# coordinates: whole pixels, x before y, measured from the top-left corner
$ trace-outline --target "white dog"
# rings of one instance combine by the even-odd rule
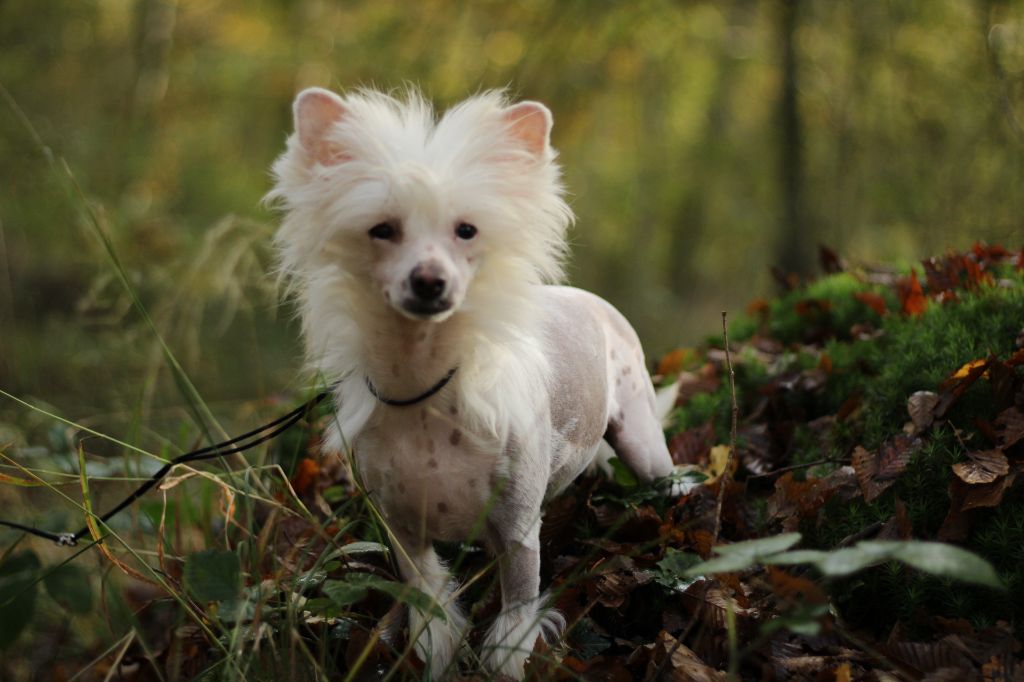
[[[335,447],[351,446],[358,475],[388,525],[403,580],[437,599],[447,617],[441,619],[410,610],[410,632],[416,651],[437,679],[453,664],[466,624],[454,600],[451,579],[431,542],[482,539],[498,558],[503,609],[489,630],[481,657],[488,669],[518,678],[546,621],[540,600],[539,529],[542,503],[566,487],[593,460],[603,437],[645,483],[670,474],[672,465],[655,408],[655,395],[635,331],[612,306],[589,292],[549,284],[561,280],[566,228],[572,219],[549,138],[553,120],[548,109],[535,101],[510,105],[499,92],[474,96],[438,118],[416,92],[399,99],[367,90],[341,97],[316,87],[300,93],[294,103],[295,133],[274,166],[275,186],[268,197],[283,206],[284,219],[275,239],[281,264],[299,304],[307,353],[312,368],[337,383]]]

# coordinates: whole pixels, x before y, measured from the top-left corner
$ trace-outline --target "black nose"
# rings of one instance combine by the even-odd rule
[[[440,298],[445,289],[446,283],[443,273],[439,267],[433,264],[421,264],[414,268],[410,276],[410,287],[415,297],[424,302],[433,302]]]

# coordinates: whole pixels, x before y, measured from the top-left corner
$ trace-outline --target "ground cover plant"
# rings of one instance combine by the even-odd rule
[[[1019,645],[1024,623],[1024,496],[1016,485],[1024,455],[1024,253],[980,244],[903,269],[851,268],[823,249],[824,277],[806,283],[782,275],[783,295],[754,302],[730,324],[728,354],[721,337],[667,354],[652,368],[661,384],[679,390],[668,435],[673,458],[687,470],[688,493],[673,501],[642,486],[614,459],[611,477],[584,477],[549,505],[543,524],[544,579],[568,623],[562,642],[538,646],[528,670],[533,679],[864,679],[1005,679],[1021,675]],[[0,564],[0,677],[23,679],[421,679],[425,671],[410,649],[402,606],[434,610],[430,597],[404,587],[395,574],[380,519],[344,463],[319,451],[319,436],[331,411],[322,405],[272,443],[227,466],[179,467],[138,508],[99,526],[76,549],[57,549],[4,530]],[[26,407],[26,427],[18,442],[3,448],[2,487],[31,488],[38,514],[50,527],[80,525],[64,511],[45,512],[49,494],[97,512],[155,466],[139,453],[103,458],[104,442],[54,415]],[[472,544],[442,548],[463,584],[458,596],[473,614],[472,645],[499,609],[494,562]],[[457,675],[485,679],[471,654]],[[731,430],[734,368],[738,427]],[[36,651],[21,649],[30,629]]]

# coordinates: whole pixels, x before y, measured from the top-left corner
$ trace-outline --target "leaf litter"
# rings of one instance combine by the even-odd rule
[[[827,248],[821,254],[828,282],[853,281],[850,291],[822,294],[789,273],[775,273],[785,292],[779,299],[755,301],[748,309],[748,334],[730,334],[741,408],[733,471],[723,477],[729,448],[727,359],[720,343],[670,352],[653,366],[662,384],[676,383],[676,422],[667,429],[671,458],[696,476],[679,499],[666,499],[615,468],[615,478],[583,477],[547,506],[541,531],[542,581],[568,623],[561,642],[538,646],[527,668],[529,678],[560,680],[839,680],[930,679],[1024,680],[1017,618],[957,618],[919,599],[913,609],[893,608],[872,621],[850,615],[844,596],[875,574],[910,588],[917,574],[946,575],[997,586],[1004,581],[987,563],[949,543],[966,544],[979,524],[1013,500],[1024,460],[1024,330],[1019,323],[1007,351],[986,352],[938,370],[943,378],[897,395],[899,410],[880,418],[872,412],[881,399],[864,381],[886,371],[883,361],[851,357],[850,348],[868,349],[887,340],[893,321],[915,325],[994,287],[1021,286],[1024,253],[980,244],[965,252],[929,259],[905,273],[851,266]],[[301,626],[292,635],[328,650],[330,678],[380,679],[395,669],[398,679],[420,679],[425,669],[410,652],[402,603],[434,611],[429,596],[404,589],[349,473],[318,458],[316,425],[290,473],[290,485],[312,516],[284,515],[262,503],[259,544],[272,559],[256,556],[244,572],[214,571],[192,554],[187,582],[197,590],[197,575],[217,577],[228,591],[202,588],[197,596],[223,605],[247,604],[255,643],[286,612],[299,612]],[[462,581],[460,600],[473,619],[468,642],[477,647],[500,606],[495,567],[484,551],[464,545],[441,548]],[[198,672],[218,659],[201,629],[186,625],[167,632],[149,655],[164,671]],[[941,443],[953,440],[955,447],[929,503],[934,524],[904,495]],[[979,591],[993,603],[1021,600],[1022,587],[1011,580],[1007,594],[946,579],[945,591]],[[720,540],[713,545],[717,496],[724,484]],[[452,679],[488,679],[469,661]],[[140,608],[141,628],[158,612]],[[208,619],[228,617],[208,606]]]

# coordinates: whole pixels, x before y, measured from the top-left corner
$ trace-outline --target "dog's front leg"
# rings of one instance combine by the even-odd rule
[[[455,601],[453,584],[449,573],[429,541],[404,539],[393,533],[392,540],[399,569],[406,584],[423,592],[433,600],[431,611],[442,610],[443,618],[421,611],[410,603],[409,610],[409,631],[415,651],[421,660],[426,663],[434,680],[443,679],[448,675],[455,672],[453,664],[466,627],[466,619]]]
[[[555,612],[545,613],[541,607],[539,590],[540,578],[539,522],[526,539],[513,540],[491,530],[491,544],[498,557],[502,602],[502,609],[488,632],[482,653],[483,664],[492,671],[519,679],[523,678],[525,662],[532,652],[538,636],[545,632],[558,631],[562,624],[561,617]]]

